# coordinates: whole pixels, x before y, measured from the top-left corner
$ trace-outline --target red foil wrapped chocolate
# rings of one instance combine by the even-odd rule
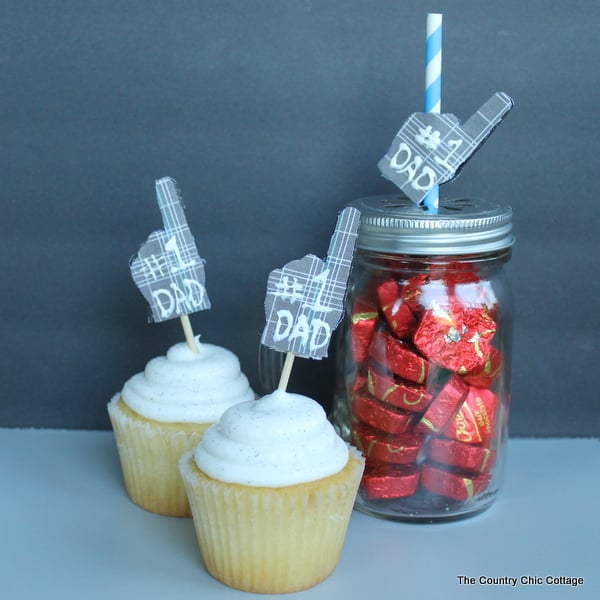
[[[449,302],[449,289],[444,279],[437,279],[430,277],[426,283],[422,285],[420,297],[421,311],[421,317],[424,313],[424,310],[430,309],[433,306],[446,306]]]
[[[355,392],[353,396],[352,409],[354,416],[361,421],[375,428],[388,433],[395,434],[404,433],[410,430],[415,419],[414,413],[403,411],[387,406],[363,392]]]
[[[462,443],[454,440],[440,439],[430,439],[427,448],[428,458],[432,461],[470,472],[485,473],[489,472],[495,463],[496,455],[496,451],[488,447],[478,446]]]
[[[432,278],[437,278],[443,280],[447,286],[450,294],[454,294],[457,286],[466,284],[479,283],[480,279],[475,270],[472,264],[466,262],[456,261],[450,261],[452,262],[435,264],[431,265],[430,271]]]
[[[503,362],[502,353],[494,347],[490,347],[490,351],[484,363],[473,370],[465,374],[463,378],[465,382],[471,385],[483,388],[490,387],[502,370]]]
[[[426,310],[414,336],[414,342],[418,350],[433,363],[457,373],[464,374],[475,369],[485,363],[490,351],[490,343],[496,331],[496,325],[485,309],[471,308],[466,308],[455,300],[444,306],[435,303],[430,309]]]
[[[453,418],[444,428],[443,432],[445,436],[467,444],[479,444],[488,442],[492,437],[494,432],[495,416],[498,403],[498,397],[488,389],[469,386],[466,396],[460,408]]]
[[[421,486],[430,492],[456,500],[461,501],[467,501],[487,490],[492,475],[488,474],[469,475],[453,472],[427,464],[423,464],[421,478]]]
[[[403,378],[416,383],[421,384],[425,382],[430,370],[430,366],[428,361],[414,351],[407,345],[395,339],[391,336],[388,336],[387,345],[388,367],[397,375]]]
[[[424,436],[417,434],[407,433],[396,435],[391,435],[375,430],[361,422],[355,421],[352,428],[352,440],[367,459],[367,465],[375,463],[407,464],[415,462],[419,452],[423,446]]]
[[[363,370],[359,370],[356,375],[352,388],[353,391],[357,391],[366,386],[368,380],[367,375]]]
[[[437,434],[441,432],[457,411],[469,387],[463,382],[459,376],[453,374],[430,405],[420,420],[415,426],[414,431],[417,433],[428,433]]]
[[[489,281],[478,281],[476,282],[465,282],[457,283],[453,289],[453,294],[456,298],[463,306],[471,308],[484,308],[493,319],[496,316],[498,307],[498,300]]]
[[[388,369],[387,364],[387,341],[389,333],[382,329],[377,329],[372,336],[368,352],[370,358],[382,366]]]
[[[351,319],[351,344],[353,356],[357,363],[361,363],[365,361],[368,355],[369,346],[378,321],[378,313],[377,308],[374,304],[364,300],[359,300],[355,301],[353,313]]]
[[[416,328],[416,321],[408,305],[402,298],[400,294],[401,290],[400,286],[396,280],[391,279],[381,284],[377,289],[377,294],[381,310],[390,328],[398,338],[404,338],[410,337]]]
[[[390,499],[410,496],[416,492],[419,484],[420,471],[415,465],[378,465],[371,467],[367,467],[364,473],[361,484],[361,492],[364,497],[369,500],[378,499]]]
[[[419,316],[424,307],[422,300],[423,288],[429,280],[429,276],[426,274],[417,274],[402,283],[400,294],[401,298],[408,306],[413,314]]]
[[[380,373],[373,369],[370,369],[367,378],[367,389],[372,396],[381,401],[399,408],[413,412],[423,412],[434,398],[428,390],[426,386],[407,383],[392,376]]]

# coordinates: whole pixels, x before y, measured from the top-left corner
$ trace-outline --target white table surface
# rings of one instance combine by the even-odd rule
[[[384,598],[403,600],[469,598],[600,598],[600,442],[596,439],[509,439],[507,477],[497,501],[487,512],[463,521],[441,524],[410,524],[380,520],[354,511],[339,565],[328,580],[309,590],[286,596],[300,599],[357,600]],[[33,599],[89,600],[102,599],[190,599],[231,600],[267,597],[233,590],[213,579],[202,566],[191,519],[162,517],[142,510],[130,502],[123,488],[120,467],[112,432],[0,429],[0,597],[8,600]],[[546,576],[584,578],[584,585],[547,584]],[[517,586],[482,583],[481,578],[518,578]],[[521,576],[543,578],[541,585],[520,583]],[[477,579],[474,585],[460,584],[458,575]]]

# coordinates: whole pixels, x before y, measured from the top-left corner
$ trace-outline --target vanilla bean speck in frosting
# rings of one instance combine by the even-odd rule
[[[349,452],[347,444],[338,436],[321,406],[315,401],[305,396],[278,390],[255,401],[237,404],[224,412],[219,423],[209,428],[196,448],[194,455],[197,466],[208,475],[221,481],[253,486],[278,487],[292,485],[320,479],[336,473],[343,469],[348,462]]]
[[[200,423],[217,422],[224,410],[237,403],[247,401],[254,401],[255,396],[245,375],[241,372],[238,358],[228,350],[214,344],[198,343],[198,353],[194,353],[185,343],[176,344],[169,349],[166,356],[156,357],[148,362],[143,372],[136,374],[126,382],[121,393],[122,399],[132,410],[149,419],[165,422]]]

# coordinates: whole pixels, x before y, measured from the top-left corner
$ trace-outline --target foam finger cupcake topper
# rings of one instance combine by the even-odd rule
[[[151,311],[150,321],[159,322],[180,317],[190,349],[196,351],[188,315],[192,313],[210,308],[210,301],[206,292],[205,279],[204,260],[199,256],[194,239],[186,220],[183,202],[175,180],[170,177],[165,177],[155,182],[157,200],[165,229],[151,233],[147,240],[130,260],[130,269],[134,281],[149,304]]]
[[[442,14],[430,13],[427,18],[425,96],[425,112],[411,114],[396,135],[389,149],[377,165],[382,175],[393,182],[404,194],[430,214],[437,214],[439,206],[439,186],[455,178],[467,160],[474,154],[513,107],[513,100],[505,93],[499,92],[491,96],[463,125],[454,114],[441,112],[442,64]]]
[[[317,359],[326,357],[332,334],[342,318],[344,300],[361,216],[357,209],[350,207],[340,213],[329,247],[327,258],[323,260],[312,254],[286,264],[283,268],[274,270],[269,274],[265,303],[266,325],[264,329],[261,343],[278,351],[288,353],[279,388],[285,388],[294,356]]]
[[[458,174],[463,165],[489,136],[512,107],[514,103],[507,94],[499,92],[490,97],[463,125],[454,114],[413,113],[399,130],[389,150],[379,163],[381,173],[397,185],[414,203],[421,204],[433,187],[451,180]]]

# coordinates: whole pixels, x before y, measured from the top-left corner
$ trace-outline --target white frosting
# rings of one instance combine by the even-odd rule
[[[227,349],[209,344],[198,344],[198,353],[192,352],[186,343],[180,343],[171,347],[165,356],[158,357],[149,361],[143,372],[135,375],[126,382],[121,393],[124,402],[134,411],[147,418],[164,422],[216,423],[225,410],[236,403],[253,400],[255,396],[245,375],[241,372],[238,358]]]
[[[205,433],[194,454],[197,466],[209,476],[225,482],[256,486],[281,487],[316,480],[339,472],[347,464],[349,453],[347,445],[337,434],[327,419],[323,408],[315,401],[305,396],[278,390],[255,401],[238,404],[225,411],[219,423],[210,427]]]

